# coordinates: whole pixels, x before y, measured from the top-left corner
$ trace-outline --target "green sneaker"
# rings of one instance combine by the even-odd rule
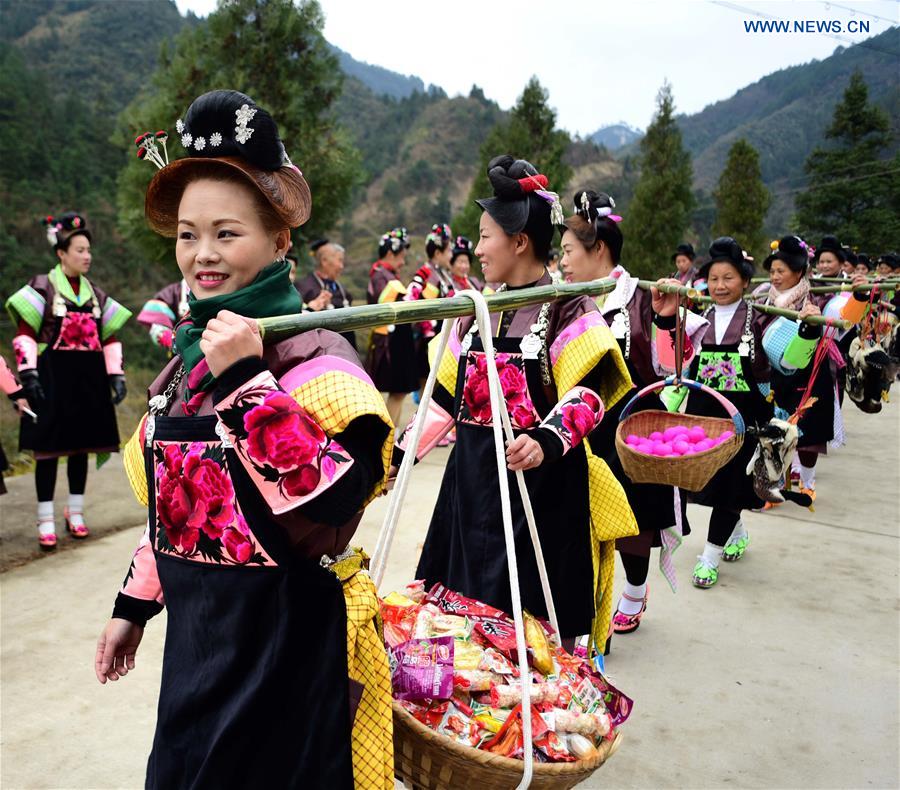
[[[723,556],[723,560],[730,562],[735,562],[741,559],[749,545],[749,535],[746,531],[744,535],[735,539],[731,537],[724,547]]]
[[[698,557],[698,561],[693,571],[692,582],[697,588],[708,588],[714,586],[718,580],[718,572],[717,567],[711,565],[702,555]]]

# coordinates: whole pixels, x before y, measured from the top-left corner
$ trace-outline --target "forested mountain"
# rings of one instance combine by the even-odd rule
[[[611,151],[615,151],[640,139],[642,135],[642,131],[624,123],[617,123],[602,127],[590,135],[589,139]]]

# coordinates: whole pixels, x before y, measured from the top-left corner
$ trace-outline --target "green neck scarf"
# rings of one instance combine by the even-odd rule
[[[210,371],[200,347],[200,340],[208,322],[222,310],[228,310],[245,317],[257,318],[298,313],[302,310],[302,300],[289,278],[290,266],[286,261],[275,261],[261,270],[257,276],[248,286],[229,294],[196,300],[191,294],[188,299],[189,315],[177,326],[175,338],[175,350],[182,360],[186,376],[186,384],[182,408],[187,415],[195,414],[206,393],[214,387],[216,380]]]

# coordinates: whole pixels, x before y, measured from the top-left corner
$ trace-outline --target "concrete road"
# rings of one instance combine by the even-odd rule
[[[704,541],[707,510],[690,508],[694,533],[675,557],[682,588],[674,595],[654,570],[648,611],[639,632],[616,639],[606,665],[612,680],[637,701],[632,718],[623,728],[623,748],[583,787],[650,788],[662,787],[893,788],[900,786],[900,718],[898,584],[900,449],[900,407],[890,403],[881,415],[864,415],[850,406],[845,410],[851,444],[820,462],[815,514],[788,504],[770,513],[747,515],[752,546],[740,564],[723,566],[718,587],[703,591],[690,587],[690,572]],[[108,524],[108,534],[0,575],[0,785],[4,788],[141,788],[154,725],[165,614],[150,623],[138,654],[137,669],[121,682],[99,686],[91,670],[95,639],[105,622],[140,531],[140,511],[132,503],[119,465],[92,477],[88,513],[92,525]],[[384,587],[385,592],[408,581],[431,514],[447,452],[438,449],[414,470],[414,497],[405,507]],[[31,478],[10,480],[12,491],[0,514],[3,548],[32,521]],[[372,550],[386,506],[384,498],[369,508],[356,541]]]

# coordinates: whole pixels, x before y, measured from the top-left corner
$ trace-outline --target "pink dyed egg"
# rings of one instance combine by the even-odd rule
[[[719,440],[720,438],[720,443],[726,441],[734,436],[734,432],[726,430],[720,435]]]
[[[665,457],[670,454],[669,450],[672,448],[664,448],[663,444],[661,443],[653,446],[652,453],[654,456],[661,457]]]
[[[692,447],[687,441],[679,440],[674,441],[672,445],[673,451],[679,455],[683,455]]]
[[[688,429],[687,433],[690,441],[694,443],[701,441],[706,438],[706,434],[705,429],[701,426],[695,426]]]
[[[704,439],[694,444],[694,448],[695,452],[702,452],[710,449],[714,446],[713,444],[713,440],[708,439]]]
[[[684,425],[677,425],[666,429],[663,433],[664,440],[668,442],[672,441],[681,434],[687,434],[688,430]]]
[[[626,444],[630,446],[635,446],[639,445],[641,441],[641,437],[634,434],[631,434],[626,437]]]
[[[640,452],[646,454],[652,454],[652,444],[648,441],[641,441],[636,449]]]
[[[655,431],[650,434],[648,438],[652,441],[663,441],[663,433],[659,431]]]
[[[688,456],[695,455],[697,451],[695,450],[693,446],[689,446],[688,450],[683,453],[684,456]]]

